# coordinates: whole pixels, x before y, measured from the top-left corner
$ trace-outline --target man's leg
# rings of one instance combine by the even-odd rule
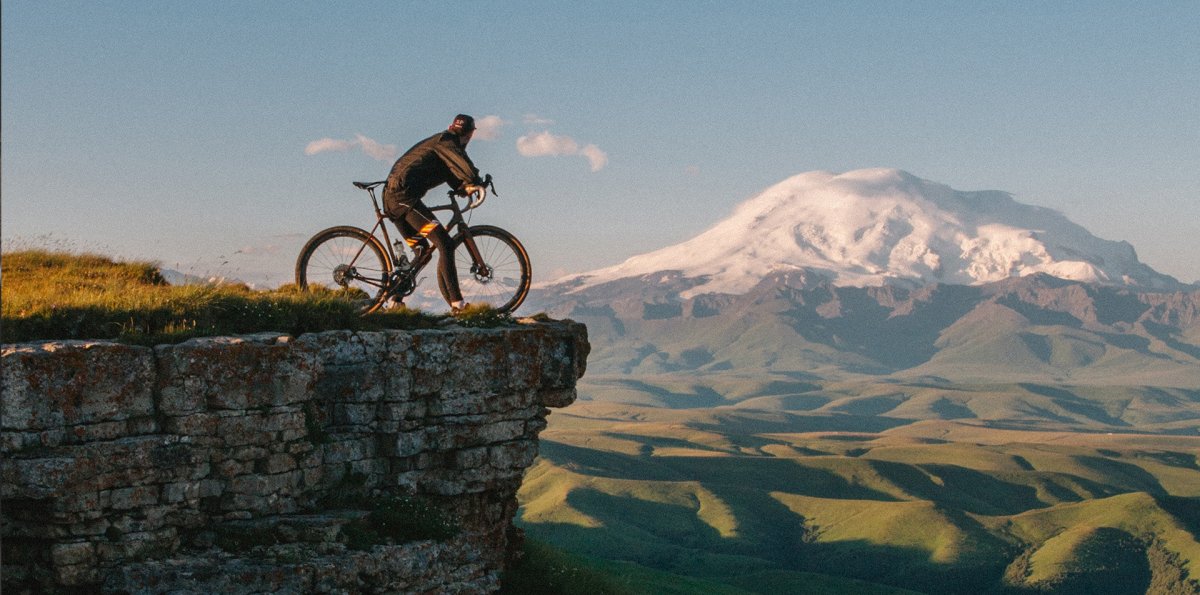
[[[458,281],[454,257],[452,253],[453,243],[448,233],[432,213],[423,203],[418,202],[409,208],[403,219],[409,229],[416,230],[408,239],[410,247],[416,241],[427,239],[439,250],[439,261],[438,266],[439,276],[445,280],[450,306],[455,309],[463,307],[463,300]]]
[[[415,227],[409,221],[408,215],[413,209],[415,205],[420,205],[424,208],[420,201],[420,197],[407,195],[402,189],[393,189],[390,184],[384,187],[383,195],[384,211],[396,227],[410,249],[415,252],[428,248],[428,242],[417,235],[425,217],[417,219],[418,223]],[[432,214],[426,209],[427,214]]]
[[[407,245],[414,254],[414,261],[419,259],[421,254],[429,249],[429,242],[422,233],[409,222],[407,217],[397,220],[397,226],[401,231]]]

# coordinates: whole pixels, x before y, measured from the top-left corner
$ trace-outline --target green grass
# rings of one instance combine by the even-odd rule
[[[389,543],[402,543],[420,540],[445,540],[457,534],[460,528],[441,511],[422,498],[397,495],[383,498],[374,503],[374,507],[367,516],[350,523],[343,528],[348,548],[368,551],[373,545]]]
[[[457,324],[471,328],[492,328],[513,323],[513,318],[510,314],[498,311],[487,304],[470,304],[460,312],[454,315]]]
[[[554,417],[542,436],[541,455],[521,485],[521,524],[529,534],[574,553],[728,585],[754,592],[868,592],[866,588],[905,588],[923,592],[1094,592],[1097,584],[1123,585],[1119,592],[1146,592],[1153,584],[1170,586],[1157,592],[1195,593],[1200,557],[1200,512],[1200,467],[1195,456],[1200,440],[1194,436],[1068,432],[1061,429],[1015,430],[951,421],[916,422],[880,431],[828,429],[812,422],[827,417],[724,409],[668,410],[627,405],[583,402]]]
[[[600,570],[594,563],[580,556],[570,554],[539,541],[527,539],[523,545],[522,556],[515,564],[511,564],[502,577],[501,594],[542,595],[580,593],[603,595],[630,594],[634,592],[618,582],[614,576]]]
[[[667,573],[631,563],[600,560],[567,552],[540,540],[526,538],[520,560],[508,568],[502,578],[501,595],[573,595],[577,594],[600,595],[742,595],[754,592],[715,582]]]
[[[2,340],[8,343],[54,339],[103,339],[142,345],[177,342],[196,337],[273,331],[295,335],[307,332],[337,329],[363,330],[433,328],[442,318],[405,308],[360,317],[348,295],[331,291],[297,291],[294,286],[268,291],[254,291],[244,285],[230,284],[172,286],[166,283],[157,266],[148,262],[118,262],[105,256],[32,250],[5,252],[0,263],[3,269],[2,304]],[[511,318],[481,306],[461,316],[458,323],[465,326],[495,326],[511,322]]]

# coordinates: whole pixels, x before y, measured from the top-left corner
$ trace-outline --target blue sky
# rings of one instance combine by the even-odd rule
[[[328,225],[372,223],[368,201],[350,182],[383,179],[395,155],[465,112],[498,124],[491,139],[477,137],[468,150],[481,170],[495,174],[499,193],[473,219],[506,227],[526,242],[540,280],[604,266],[694,236],[728,214],[734,205],[784,178],[804,171],[896,167],[961,190],[1006,190],[1021,202],[1055,208],[1104,239],[1130,241],[1150,266],[1189,282],[1200,278],[1200,2],[429,2],[79,2],[8,0],[2,4],[2,232],[6,247],[43,244],[158,261],[167,267],[270,285],[289,279],[296,254],[307,237]]]

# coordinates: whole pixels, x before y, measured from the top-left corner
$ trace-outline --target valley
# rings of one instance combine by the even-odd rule
[[[626,562],[756,593],[877,592],[1120,593],[1195,593],[1200,552],[1200,436],[1044,429],[999,428],[971,420],[912,420],[841,413],[807,414],[722,407],[679,410],[592,401],[555,413],[542,437],[541,456],[522,486],[520,519],[530,535],[589,557]]]

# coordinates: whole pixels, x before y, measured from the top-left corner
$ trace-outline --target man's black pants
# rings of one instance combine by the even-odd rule
[[[420,197],[410,197],[401,192],[391,193],[385,189],[384,196],[385,211],[411,247],[415,246],[423,238],[427,238],[439,252],[438,274],[445,281],[446,289],[451,303],[462,300],[453,252],[453,243],[448,233],[430,209],[422,202]]]

